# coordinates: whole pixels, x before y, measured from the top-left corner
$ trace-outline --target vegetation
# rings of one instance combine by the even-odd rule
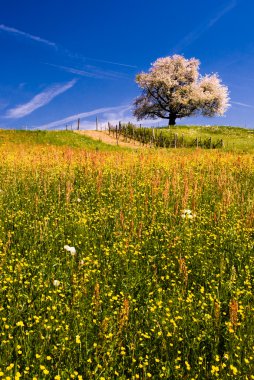
[[[0,132],[0,379],[99,379],[253,379],[254,367],[254,254],[254,195],[253,154],[220,150],[182,149],[162,149],[102,151],[96,149],[96,144],[73,133],[54,133]]]
[[[224,151],[242,152],[250,152],[254,153],[254,130],[245,128],[224,126],[186,126],[180,125],[168,127],[162,127],[150,128],[129,124],[120,124],[120,126],[110,126],[109,133],[114,136],[126,136],[127,141],[136,140],[143,144],[147,144],[151,147],[182,148],[182,147],[193,148],[199,147],[208,149],[212,148],[223,148]]]
[[[21,144],[24,146],[44,145],[63,146],[68,146],[72,148],[84,148],[87,150],[117,151],[120,149],[116,146],[112,146],[104,143],[100,141],[96,141],[84,135],[78,135],[70,131],[60,131],[56,132],[54,131],[50,132],[37,130],[38,131],[32,131],[16,130],[8,131],[0,130],[0,144],[11,144],[9,143],[17,144]]]
[[[211,137],[204,137],[197,136],[194,138],[189,136],[185,137],[184,134],[179,135],[177,132],[178,129],[167,130],[156,128],[152,128],[140,127],[130,123],[124,124],[119,123],[119,126],[111,126],[109,123],[108,133],[113,135],[117,140],[120,137],[124,137],[126,141],[131,140],[138,141],[144,145],[149,145],[150,147],[169,148],[189,148],[198,147],[208,149],[223,148],[224,144],[223,139],[215,139]]]
[[[214,141],[223,140],[223,151],[242,152],[250,152],[254,153],[254,130],[252,129],[241,128],[237,127],[221,126],[175,126],[170,128],[170,132],[168,129],[162,128],[163,134],[177,133],[179,137],[183,135],[186,140],[189,141],[197,138],[202,140],[211,138],[213,142]]]

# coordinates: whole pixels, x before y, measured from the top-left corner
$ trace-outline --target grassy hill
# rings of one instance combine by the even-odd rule
[[[0,145],[8,141],[9,143],[33,145],[39,145],[68,146],[74,148],[78,148],[90,150],[115,151],[119,151],[127,148],[122,148],[115,145],[111,145],[100,141],[96,141],[85,135],[78,135],[72,131],[35,131],[13,130],[0,130]],[[211,137],[213,142],[214,141],[223,139],[224,145],[223,151],[251,152],[254,153],[254,130],[236,127],[220,126],[176,126],[168,128],[164,126],[156,129],[166,135],[178,134],[179,139],[183,136],[186,141],[193,140],[197,138],[205,140]]]
[[[183,135],[185,139],[192,139],[199,138],[206,139],[211,137],[213,141],[223,139],[224,143],[224,150],[233,150],[247,152],[254,152],[254,129],[247,129],[238,127],[222,126],[175,126],[168,128],[160,128],[166,135],[170,133],[177,133],[180,138]]]
[[[40,145],[63,146],[61,147],[67,146],[71,148],[77,148],[89,150],[112,151],[118,151],[122,149],[117,146],[106,144],[101,141],[96,141],[84,135],[79,135],[71,131],[35,131],[13,130],[0,130],[0,144],[15,144],[33,146]]]

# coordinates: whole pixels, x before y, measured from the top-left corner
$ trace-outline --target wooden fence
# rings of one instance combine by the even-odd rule
[[[207,138],[186,138],[183,134],[180,136],[176,133],[166,132],[156,128],[146,128],[141,126],[137,126],[131,123],[125,124],[120,123],[116,125],[108,124],[107,129],[109,134],[115,137],[118,143],[119,138],[122,138],[125,142],[131,141],[138,142],[142,145],[145,145],[157,147],[171,148],[194,147],[198,147],[208,149],[215,149],[224,147],[224,143],[222,139],[217,140],[213,141],[211,137]]]

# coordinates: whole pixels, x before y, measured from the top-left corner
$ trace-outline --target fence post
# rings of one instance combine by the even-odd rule
[[[174,148],[177,148],[177,142],[178,136],[176,132],[174,135]]]
[[[154,145],[155,138],[155,134],[154,129],[155,128],[151,127],[152,129],[151,142],[151,146]]]
[[[118,125],[116,125],[116,134],[117,146],[118,144]]]
[[[118,132],[119,138],[121,136],[122,132],[121,120],[120,122],[119,120]]]

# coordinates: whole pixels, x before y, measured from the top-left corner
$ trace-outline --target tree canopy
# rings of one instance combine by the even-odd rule
[[[139,73],[136,77],[136,81],[139,86],[143,90],[141,95],[134,101],[134,115],[139,120],[147,118],[152,119],[160,118],[168,119],[168,125],[174,125],[177,118],[200,114],[204,116],[210,116],[223,115],[229,106],[229,95],[227,86],[222,84],[218,74],[214,74],[202,76],[199,73],[199,60],[194,58],[186,59],[180,55],[175,55],[158,59],[153,63],[148,73]]]

